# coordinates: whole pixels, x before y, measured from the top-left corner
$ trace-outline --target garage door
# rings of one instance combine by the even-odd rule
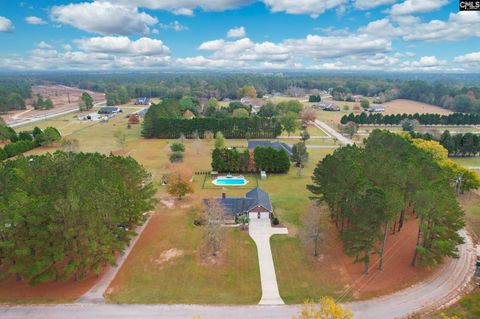
[[[261,219],[269,219],[269,213],[267,212],[262,212],[260,216]]]
[[[254,212],[250,212],[249,215],[249,219],[258,219],[258,213]]]

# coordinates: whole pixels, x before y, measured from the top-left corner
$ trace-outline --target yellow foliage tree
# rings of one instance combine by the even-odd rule
[[[448,151],[437,141],[432,141],[416,138],[412,138],[408,132],[401,132],[400,135],[412,142],[412,144],[419,148],[424,150],[433,156],[433,157],[444,170],[450,180],[456,183],[457,191],[470,190],[480,188],[480,178],[475,172],[456,163],[448,158]]]
[[[329,297],[323,297],[317,305],[310,301],[306,301],[303,305],[298,315],[293,317],[293,319],[353,319],[353,313],[349,309],[345,309],[337,303],[333,298]]]

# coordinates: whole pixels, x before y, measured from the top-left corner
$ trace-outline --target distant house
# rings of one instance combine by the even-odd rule
[[[186,110],[183,114],[183,118],[186,119],[191,119],[195,118],[195,114],[191,111],[190,110]]]
[[[97,113],[89,113],[91,114],[81,116],[77,119],[82,120],[86,120],[97,121],[101,119],[101,115]]]
[[[257,187],[245,194],[245,196],[237,196],[227,197],[224,192],[221,198],[217,199],[224,209],[226,215],[233,220],[235,220],[241,215],[247,214],[250,219],[272,219],[273,209],[270,198],[268,193]]]
[[[375,113],[380,113],[385,111],[385,107],[382,105],[373,105],[367,109],[368,112]]]
[[[241,103],[247,106],[258,107],[260,107],[266,104],[267,103],[263,100],[258,99],[249,97],[242,97],[240,101]]]
[[[106,106],[99,109],[98,114],[117,114],[122,112],[123,111],[119,108],[114,106]]]
[[[340,109],[337,105],[330,103],[322,103],[324,102],[318,104],[318,106],[319,108],[325,111],[340,111]]]
[[[359,102],[365,97],[362,95],[353,95],[352,98],[355,102]]]
[[[253,150],[257,147],[271,147],[277,150],[284,150],[289,156],[293,156],[292,149],[288,144],[276,141],[275,142],[262,140],[248,140],[248,149]]]
[[[151,103],[151,98],[147,97],[140,97],[136,99],[134,104],[137,105],[150,105]]]

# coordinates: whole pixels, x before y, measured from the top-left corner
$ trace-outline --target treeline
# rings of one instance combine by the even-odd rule
[[[61,134],[55,127],[48,127],[43,131],[36,126],[32,132],[24,131],[17,133],[10,127],[0,126],[0,141],[4,142],[10,139],[10,143],[6,144],[3,148],[0,148],[0,161],[13,157],[26,152],[40,146],[45,146],[57,142],[61,139]]]
[[[280,121],[276,118],[272,118],[253,116],[247,113],[247,117],[227,117],[223,118],[211,117],[196,117],[192,119],[186,119],[182,118],[182,112],[190,109],[190,104],[182,104],[177,100],[168,99],[151,106],[145,116],[142,133],[145,138],[177,138],[183,135],[188,138],[197,137],[204,138],[206,132],[222,132],[226,138],[273,138],[281,134],[282,128]]]
[[[106,264],[114,265],[116,254],[123,251],[127,246],[136,226],[144,222],[145,218],[144,213],[153,207],[155,190],[145,169],[133,159],[110,155],[56,152],[40,156],[26,157],[21,156],[15,160],[0,163],[0,267],[2,275],[15,275],[18,280],[24,280],[33,285],[52,280],[82,279],[90,272],[100,273]]]
[[[313,184],[306,186],[314,195],[329,206],[332,220],[339,230],[345,253],[364,263],[365,274],[368,274],[372,252],[379,255],[379,270],[383,267],[386,240],[389,234],[400,232],[407,218],[415,218],[419,226],[417,237],[417,244],[412,254],[412,265],[420,264],[434,266],[442,262],[445,256],[458,257],[457,245],[463,242],[457,231],[464,227],[463,212],[458,203],[455,190],[467,190],[479,187],[478,178],[472,183],[466,183],[459,187],[454,183],[459,178],[450,178],[455,171],[449,167],[439,165],[432,152],[416,146],[410,141],[399,135],[383,130],[374,130],[365,142],[365,147],[349,146],[336,150],[332,155],[328,155],[314,169]],[[413,208],[413,215],[408,215]]]
[[[445,130],[439,138],[429,133],[410,132],[411,136],[415,138],[420,138],[425,140],[429,140],[438,141],[448,152],[448,156],[456,157],[461,156],[477,156],[480,152],[480,137],[477,135],[469,132],[462,134],[463,133],[455,134],[451,135],[449,130]]]
[[[423,125],[476,125],[480,124],[480,114],[453,113],[448,115],[432,114],[427,113],[423,114],[416,113],[414,114],[392,114],[386,115],[378,113],[367,113],[363,112],[359,114],[350,113],[349,115],[344,115],[341,119],[341,123],[345,124],[349,122],[353,122],[359,124],[393,125],[399,125],[404,120],[416,120]]]
[[[281,134],[282,128],[278,120],[273,118],[264,118],[255,116],[246,118],[227,118],[223,119],[209,118],[178,119],[170,118],[160,118],[154,119],[150,122],[144,123],[144,127],[142,132],[142,136],[148,138],[169,138],[167,139],[179,138],[182,134],[187,138],[192,138],[198,135],[200,138],[204,138],[206,133],[211,132],[222,132],[226,138],[274,138]]]
[[[361,95],[378,98],[377,101],[381,103],[398,98],[403,98],[436,105],[459,112],[480,112],[479,86],[467,86],[453,80],[443,80],[428,78],[428,81],[420,80],[408,80],[408,76],[402,77],[398,75],[389,78],[377,76],[345,76],[331,75],[321,76],[313,74],[305,75],[286,75],[281,76],[252,74],[203,74],[165,74],[109,75],[56,77],[56,80],[68,85],[78,86],[84,89],[107,92],[119,87],[124,87],[132,99],[141,96],[179,99],[184,96],[208,98],[214,97],[218,99],[231,98],[237,98],[237,93],[240,88],[247,86],[254,86],[258,97],[275,92],[279,92],[286,95],[299,96],[306,94],[317,95],[319,90],[325,91],[330,90],[334,99],[341,100],[352,100],[352,95]]]
[[[15,110],[26,109],[25,100],[31,97],[32,92],[31,89],[31,85],[24,83],[18,82],[0,82],[0,114],[5,113],[11,110]]]
[[[290,160],[288,154],[283,150],[277,150],[271,147],[256,147],[253,153],[253,159],[248,149],[241,152],[234,148],[230,149],[226,148],[215,148],[212,153],[212,169],[219,172],[244,173],[258,171],[265,171],[271,173],[285,173],[289,171],[290,165]]]

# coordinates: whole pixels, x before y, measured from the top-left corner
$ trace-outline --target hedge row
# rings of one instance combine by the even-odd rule
[[[145,125],[142,135],[147,138],[179,138],[182,134],[188,138],[193,138],[197,132],[200,138],[204,138],[206,132],[222,132],[226,138],[274,138],[281,134],[282,129],[279,121],[274,118],[266,118],[254,116],[247,118],[227,118],[223,119],[211,118],[178,119],[172,118],[159,118],[151,120],[153,125],[146,127]]]
[[[475,114],[453,113],[448,115],[432,114],[421,114],[417,113],[413,114],[397,114],[385,115],[378,113],[364,113],[358,114],[350,113],[348,116],[344,115],[341,119],[341,123],[345,124],[350,121],[359,124],[398,125],[405,119],[416,120],[423,125],[475,125],[480,124],[480,114]]]

